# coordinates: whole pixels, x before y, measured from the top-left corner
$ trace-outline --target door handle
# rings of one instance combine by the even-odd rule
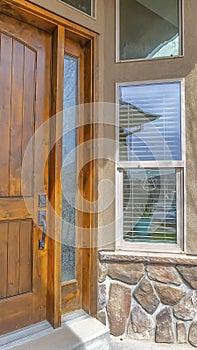
[[[46,210],[42,210],[44,211],[39,211],[38,214],[38,222],[39,226],[42,226],[43,227],[42,232],[42,236],[41,240],[37,241],[39,242],[39,250],[43,250],[45,248],[45,244],[46,230]]]

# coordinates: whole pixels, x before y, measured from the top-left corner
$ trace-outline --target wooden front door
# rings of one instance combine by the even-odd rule
[[[25,171],[21,182],[24,155],[29,141],[42,124],[49,118],[50,96],[50,75],[51,35],[35,27],[5,15],[1,13],[0,20],[0,146],[0,275],[0,335],[8,332],[42,320],[46,319],[47,258],[47,247],[43,250],[38,250],[38,241],[41,237],[41,227],[37,227],[38,207],[38,194],[47,193],[48,173],[46,160],[48,149],[48,136],[46,132],[41,133],[41,137],[33,142],[26,158]]]

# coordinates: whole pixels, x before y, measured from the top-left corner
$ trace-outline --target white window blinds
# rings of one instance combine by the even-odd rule
[[[123,221],[124,225],[123,232],[124,239],[127,241],[135,242],[176,243],[177,220],[176,209],[177,196],[176,187],[176,169],[128,169],[123,171]]]
[[[181,138],[180,97],[180,82],[173,82],[173,83],[134,85],[120,87],[119,116],[119,140],[120,144],[119,151],[119,160],[124,161],[148,161],[177,160],[181,160]]]

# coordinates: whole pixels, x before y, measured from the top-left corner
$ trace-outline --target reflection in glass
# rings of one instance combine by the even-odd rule
[[[119,140],[120,144],[119,151],[119,159],[122,161],[150,161],[181,160],[181,105],[180,107],[181,91],[180,82],[174,82],[170,83],[162,83],[138,85],[121,86],[119,92],[120,97],[119,104]]]
[[[120,60],[138,59],[147,58],[176,56],[181,54],[180,45],[179,6],[179,0],[120,0]]]
[[[64,2],[84,12],[90,15],[91,15],[91,0],[61,0]]]
[[[172,243],[176,243],[177,224],[176,195],[176,169],[125,169],[123,175],[123,193],[124,215],[124,238],[126,241],[137,242]]]
[[[64,102],[63,125],[62,152],[62,216],[63,220],[62,227],[62,281],[65,282],[75,278],[76,253],[75,248],[76,230],[75,226],[76,222],[76,176],[76,157],[77,134],[76,132],[77,118],[76,106],[78,102],[78,59],[67,55],[65,55],[64,60]]]

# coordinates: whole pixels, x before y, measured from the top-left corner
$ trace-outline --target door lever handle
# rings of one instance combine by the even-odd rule
[[[39,226],[42,226],[43,228],[42,232],[42,236],[41,240],[37,241],[39,242],[39,250],[43,250],[45,248],[45,244],[46,230],[46,211],[40,211],[39,214]]]

